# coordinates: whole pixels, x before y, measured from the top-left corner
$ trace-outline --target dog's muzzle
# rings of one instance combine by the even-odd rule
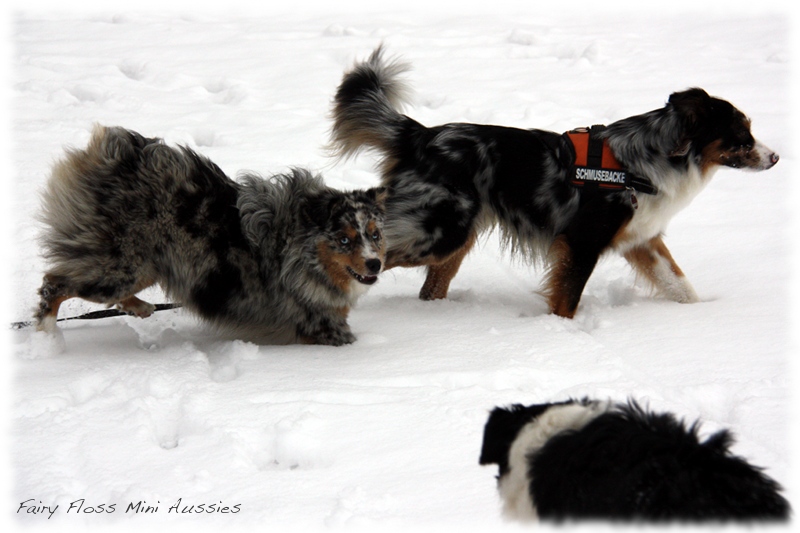
[[[376,282],[382,267],[382,262],[378,259],[370,259],[364,262],[368,273],[364,275],[358,273],[348,266],[347,270],[354,279],[360,283],[367,285],[371,285]]]

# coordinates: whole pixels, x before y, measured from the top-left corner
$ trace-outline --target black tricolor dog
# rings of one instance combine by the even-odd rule
[[[576,177],[576,157],[580,156],[570,138],[549,131],[463,123],[426,127],[396,110],[404,101],[405,88],[399,76],[409,67],[401,63],[384,61],[381,47],[345,75],[335,97],[331,147],[336,156],[347,157],[368,146],[381,154],[382,183],[390,188],[387,203],[387,268],[427,266],[428,274],[419,296],[424,299],[445,298],[453,277],[480,233],[497,225],[510,251],[534,260],[543,260],[550,268],[543,288],[552,312],[564,317],[574,316],[586,283],[600,255],[611,249],[623,255],[638,273],[666,297],[677,302],[697,302],[699,298],[661,239],[669,220],[701,191],[719,166],[757,170],[768,169],[777,163],[779,156],[753,138],[748,117],[727,102],[696,88],[672,94],[666,107],[618,121],[594,132],[593,139],[611,153],[626,176],[620,187],[609,187],[615,180],[586,179],[609,174],[601,167],[587,167]]]
[[[498,464],[498,487],[506,517],[523,521],[536,519],[561,520],[606,519],[658,521],[709,521],[786,520],[791,507],[780,494],[780,486],[756,467],[729,452],[733,439],[727,430],[720,431],[700,442],[697,422],[688,428],[671,414],[653,414],[632,401],[626,404],[585,400],[527,406],[517,405],[493,410],[485,426],[480,461],[481,465]]]

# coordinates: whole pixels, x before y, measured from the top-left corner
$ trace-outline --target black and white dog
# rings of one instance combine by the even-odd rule
[[[528,406],[519,405],[494,409],[485,425],[480,464],[498,464],[498,487],[506,517],[523,521],[536,519],[559,520],[605,519],[659,521],[711,521],[786,520],[790,512],[790,504],[779,494],[780,486],[757,468],[729,452],[733,439],[727,430],[720,431],[700,442],[697,422],[688,428],[671,414],[658,414],[647,411],[634,402],[622,404],[584,400]]]
[[[585,285],[600,255],[611,249],[623,255],[641,277],[650,282],[662,295],[676,302],[698,302],[699,298],[661,239],[669,220],[701,191],[720,166],[764,171],[777,163],[778,155],[752,137],[749,119],[732,105],[697,88],[671,94],[666,107],[586,131],[558,132],[456,122],[430,128],[397,111],[405,98],[405,88],[400,76],[408,67],[404,63],[385,61],[380,47],[370,57],[345,74],[334,99],[331,150],[339,157],[351,156],[363,148],[374,148],[381,156],[382,183],[388,187],[386,234],[388,245],[386,268],[427,266],[428,274],[419,296],[423,299],[446,298],[450,283],[479,234],[497,225],[510,252],[547,263],[548,272],[543,291],[554,314],[573,317]]]

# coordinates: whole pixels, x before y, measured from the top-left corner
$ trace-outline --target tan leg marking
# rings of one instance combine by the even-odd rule
[[[446,299],[450,283],[460,269],[461,264],[466,256],[475,244],[477,236],[474,232],[468,238],[467,242],[442,262],[429,265],[426,279],[419,293],[419,298],[424,300]]]
[[[637,273],[649,281],[658,291],[671,300],[682,303],[691,303],[698,302],[699,298],[691,285],[686,278],[683,272],[674,260],[660,236],[656,236],[646,243],[636,246],[627,251],[623,255]]]
[[[570,309],[569,298],[567,292],[567,275],[572,263],[572,252],[564,236],[560,236],[555,239],[548,252],[547,259],[549,267],[542,293],[548,301],[550,312],[559,316],[567,318],[573,318],[577,308]]]
[[[142,300],[135,296],[131,296],[118,302],[117,308],[126,313],[142,318],[148,318],[155,310],[155,306],[148,302]]]

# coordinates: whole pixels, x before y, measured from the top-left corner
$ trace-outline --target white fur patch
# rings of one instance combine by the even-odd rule
[[[753,148],[759,157],[759,166],[752,168],[745,168],[745,170],[751,170],[758,171],[767,169],[772,167],[775,163],[771,158],[776,154],[772,150],[757,140]]]
[[[520,521],[531,521],[537,519],[535,504],[532,500],[529,489],[531,481],[528,470],[528,457],[543,447],[548,440],[562,431],[580,429],[598,416],[608,411],[614,405],[609,401],[593,402],[587,405],[577,403],[553,406],[520,430],[509,451],[508,471],[499,481],[498,489],[503,502],[503,512],[506,517]]]
[[[351,280],[347,295],[351,302],[351,305],[355,305],[356,301],[362,296],[367,293],[371,286],[359,282],[355,280]]]
[[[699,297],[693,287],[685,276],[677,275],[672,269],[670,262],[660,255],[656,255],[656,261],[652,268],[652,272],[655,279],[655,284],[657,288],[666,298],[679,303],[696,303],[700,301]]]
[[[655,195],[637,194],[638,206],[626,230],[630,237],[621,244],[621,253],[664,233],[670,220],[680,211],[689,205],[694,198],[700,193],[712,177],[713,170],[703,175],[697,167],[692,165],[688,172],[670,171],[676,175],[667,176],[657,182],[660,191]]]
[[[57,320],[56,316],[50,315],[45,315],[37,325],[37,331],[40,331],[52,334],[58,330],[57,325]]]

